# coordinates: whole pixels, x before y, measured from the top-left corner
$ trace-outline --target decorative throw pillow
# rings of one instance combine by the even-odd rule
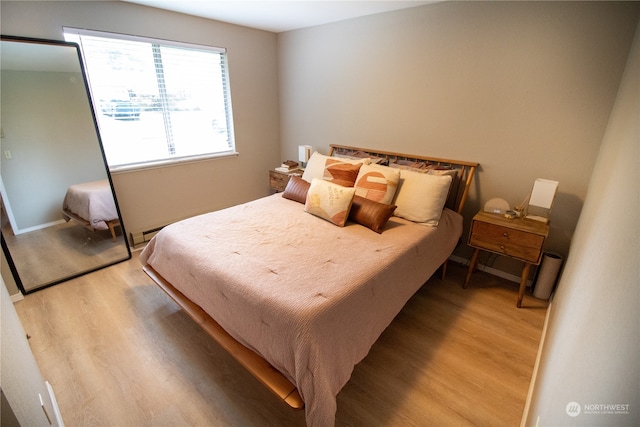
[[[452,178],[448,175],[440,176],[401,169],[400,178],[400,184],[396,196],[395,203],[397,206],[394,215],[416,222],[424,223],[428,225],[437,226],[447,197]]]
[[[316,178],[314,178],[310,185],[305,204],[305,211],[342,227],[346,223],[352,203],[355,192],[355,188],[351,187],[346,187]]]
[[[460,179],[457,169],[443,169],[435,168],[428,171],[427,173],[433,175],[448,175],[452,177],[452,181],[450,186],[445,204],[445,206],[454,209],[455,207],[456,201],[458,194]]]
[[[370,165],[363,165],[360,169],[355,185],[356,189],[356,195],[378,202],[386,204],[391,203],[397,190],[400,177],[400,170],[390,168],[386,166]]]
[[[384,157],[378,157],[374,155],[358,150],[349,150],[351,151],[334,152],[333,157],[349,159],[353,160],[368,159],[371,164],[377,164],[384,165],[388,164],[388,159]]]
[[[330,158],[326,160],[323,179],[330,182],[347,187],[353,187],[356,181],[360,169],[362,165],[362,163],[353,164]]]
[[[305,203],[310,184],[298,176],[291,176],[283,193],[282,197],[301,203]]]
[[[414,170],[425,171],[431,168],[433,165],[426,161],[414,160],[410,160],[396,159],[388,165],[391,167],[401,169]]]
[[[325,179],[326,172],[325,170],[328,165],[332,165],[333,163],[327,163],[328,160],[332,160],[332,162],[341,162],[346,164],[357,165],[368,164],[370,160],[368,159],[363,159],[351,160],[343,158],[337,158],[324,155],[317,152],[314,152],[308,161],[302,176],[304,180],[310,183],[312,182],[313,178]],[[357,175],[357,170],[354,178],[354,182]],[[334,171],[338,174],[340,171]],[[327,176],[331,177],[331,173]]]
[[[367,227],[378,233],[382,233],[383,229],[396,208],[396,206],[377,202],[368,199],[355,194],[349,215],[350,220]]]

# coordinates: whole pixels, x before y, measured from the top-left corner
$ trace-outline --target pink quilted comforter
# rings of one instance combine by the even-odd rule
[[[63,213],[67,222],[71,219],[65,212],[73,214],[87,221],[92,228],[96,230],[105,230],[109,229],[107,222],[118,218],[118,214],[116,208],[111,188],[107,180],[71,185],[67,191],[63,203]]]
[[[350,223],[341,228],[305,212],[303,205],[274,194],[248,203],[185,220],[166,227],[152,239],[140,256],[142,263],[150,265],[175,287],[208,313],[234,338],[263,357],[295,384],[305,402],[306,420],[309,427],[335,425],[336,396],[349,379],[355,365],[366,356],[373,344],[406,303],[453,251],[462,233],[462,217],[446,208],[438,227],[427,227],[392,216],[383,234],[378,234],[358,224]]]

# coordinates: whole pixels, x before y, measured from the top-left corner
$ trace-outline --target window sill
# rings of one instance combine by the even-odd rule
[[[110,167],[109,170],[112,175],[131,172],[135,172],[149,169],[153,169],[171,167],[192,163],[232,157],[237,157],[240,153],[233,151],[235,152],[228,152],[212,154],[193,156],[183,157],[175,159],[170,159],[125,165]]]

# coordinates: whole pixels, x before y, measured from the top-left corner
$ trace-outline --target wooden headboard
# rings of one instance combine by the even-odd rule
[[[447,203],[447,207],[459,213],[461,213],[465,203],[474,174],[479,164],[475,162],[470,162],[416,155],[370,149],[341,145],[331,144],[329,156],[334,156],[341,155],[350,156],[354,155],[361,156],[365,154],[370,157],[386,159],[386,163],[393,163],[399,160],[413,162],[425,162],[440,167],[445,167],[458,170],[458,184],[465,184],[456,186],[456,191]]]

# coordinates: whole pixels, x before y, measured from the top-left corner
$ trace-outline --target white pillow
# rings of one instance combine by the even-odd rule
[[[324,219],[338,226],[344,226],[348,218],[355,192],[355,187],[346,187],[320,179],[314,177],[308,191],[304,210],[309,213]]]
[[[314,151],[308,162],[301,178],[310,183],[312,182],[313,178],[324,179],[325,174],[326,162],[329,159],[351,164],[370,164],[370,159],[366,158],[354,160],[327,156]]]
[[[446,201],[450,185],[452,181],[452,177],[448,175],[441,176],[416,172],[408,170],[400,169],[400,183],[396,194],[396,198],[394,204],[398,206],[393,215],[412,221],[418,222],[433,226],[437,226]]]
[[[381,203],[388,204],[392,202],[397,190],[400,178],[400,170],[391,168],[386,166],[374,165],[363,165],[360,169],[355,183],[356,195]]]

